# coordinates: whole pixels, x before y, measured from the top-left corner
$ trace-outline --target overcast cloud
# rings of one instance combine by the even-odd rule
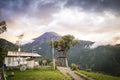
[[[33,38],[37,37],[44,33],[49,31],[53,31],[58,33],[62,35],[68,34],[72,34],[73,35],[77,38],[79,39],[86,40],[94,41],[98,43],[107,44],[115,44],[120,43],[120,14],[120,0],[0,0],[0,21],[5,20],[7,23],[8,31],[0,35],[1,38],[4,38],[10,41],[15,43],[15,42],[17,38],[16,36],[23,33],[25,34],[24,38],[24,42],[28,42],[29,41]]]

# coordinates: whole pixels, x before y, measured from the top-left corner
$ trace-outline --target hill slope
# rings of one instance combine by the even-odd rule
[[[82,48],[78,47],[72,48],[69,55],[68,60],[70,63],[74,63],[78,65],[81,69],[89,69],[95,72],[99,72],[104,73],[111,75],[113,75],[120,76],[120,66],[119,68],[120,64],[120,47],[118,46],[113,46],[108,45],[104,46],[100,46],[94,49],[86,48]]]
[[[17,50],[17,46],[14,44],[4,39],[0,38],[0,47],[3,47],[7,49],[8,50]]]

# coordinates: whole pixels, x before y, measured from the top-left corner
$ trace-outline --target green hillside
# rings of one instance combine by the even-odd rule
[[[115,77],[111,76],[98,73],[89,72],[83,71],[79,71],[76,73],[80,75],[81,73],[86,75],[87,76],[92,78],[96,80],[120,80],[120,77]]]
[[[14,44],[4,39],[0,38],[0,47],[3,47],[7,49],[8,50],[17,50],[17,46]]]
[[[120,47],[118,45],[114,46],[106,45],[108,46],[100,46],[94,49],[87,48],[77,47],[72,48],[69,55],[69,63],[75,63],[82,69],[89,69],[95,72],[99,72],[104,73],[111,75],[113,75],[120,76],[120,54],[119,50],[120,52]]]

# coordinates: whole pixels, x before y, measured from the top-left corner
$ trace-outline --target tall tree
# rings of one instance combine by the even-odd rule
[[[0,68],[4,62],[4,57],[6,56],[7,50],[6,48],[2,47],[0,47]]]
[[[75,39],[75,37],[71,35],[66,35],[60,38],[60,39],[53,42],[54,47],[57,51],[58,52],[57,56],[56,56],[58,61],[61,60],[61,65],[63,66],[67,66],[68,67],[67,57],[67,53],[68,51],[71,47],[77,45],[75,44],[79,44],[79,41]],[[51,43],[51,45],[52,45],[52,44]]]
[[[6,31],[7,30],[6,26],[6,22],[5,21],[1,21],[0,24],[0,34]]]
[[[5,55],[7,52],[7,50],[5,48],[1,47],[0,48],[0,67],[3,63],[3,62]],[[6,22],[5,21],[1,21],[0,24],[0,34],[6,31],[7,30],[6,26]]]

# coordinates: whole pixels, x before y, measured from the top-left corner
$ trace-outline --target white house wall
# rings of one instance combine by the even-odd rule
[[[27,68],[34,68],[34,65],[35,61],[33,60],[29,61],[27,61]]]
[[[20,64],[27,64],[27,61],[24,60],[24,58],[14,57],[5,57],[5,62],[6,66],[18,66]],[[20,60],[20,63],[18,65],[18,61]]]

